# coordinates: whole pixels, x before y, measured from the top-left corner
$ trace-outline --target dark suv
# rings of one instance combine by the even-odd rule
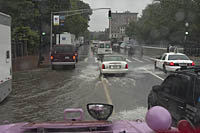
[[[198,69],[185,70],[177,72],[171,74],[165,79],[161,85],[159,85],[153,86],[151,91],[148,97],[148,109],[149,109],[154,106],[161,106],[165,108],[171,113],[173,120],[173,126],[177,126],[176,125],[179,120],[186,120],[190,122],[193,126],[198,127],[200,126],[200,75],[197,73],[200,72],[200,71],[199,67]]]
[[[56,68],[54,67],[60,65],[64,66],[69,65],[73,66],[74,69],[76,64],[76,63],[78,60],[78,54],[75,46],[71,45],[55,45],[52,50],[51,55],[51,61],[52,69]]]

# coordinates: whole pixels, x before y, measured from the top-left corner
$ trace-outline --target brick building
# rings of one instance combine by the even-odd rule
[[[137,21],[137,17],[138,13],[132,13],[128,11],[121,13],[112,13],[111,26],[111,37],[113,38],[122,39],[125,35],[125,33],[126,25],[127,27],[129,23],[133,21]]]

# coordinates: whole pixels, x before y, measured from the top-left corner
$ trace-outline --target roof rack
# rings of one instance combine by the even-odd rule
[[[178,68],[176,72],[182,72],[185,71],[183,72],[188,71],[193,71],[198,74],[200,71],[200,66],[195,66],[197,67],[185,68],[183,67],[179,69]]]

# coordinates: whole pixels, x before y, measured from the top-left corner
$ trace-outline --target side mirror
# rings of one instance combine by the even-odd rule
[[[111,115],[113,111],[113,105],[106,104],[96,103],[89,103],[91,104],[87,104],[87,110],[88,112],[94,119],[99,120],[107,120]]]
[[[161,86],[159,85],[155,85],[157,86],[153,86],[152,89],[153,91],[158,92],[160,90]]]

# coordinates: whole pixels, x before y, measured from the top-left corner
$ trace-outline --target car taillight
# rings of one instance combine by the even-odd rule
[[[195,63],[193,61],[191,65],[194,66],[195,66]]]
[[[73,60],[77,59],[76,58],[76,56],[73,56]]]
[[[128,64],[126,64],[125,69],[128,69]]]
[[[105,69],[105,65],[103,63],[102,65],[102,69]]]
[[[52,60],[55,58],[52,56],[49,58]]]
[[[172,62],[169,63],[170,66],[174,66],[175,64]]]

